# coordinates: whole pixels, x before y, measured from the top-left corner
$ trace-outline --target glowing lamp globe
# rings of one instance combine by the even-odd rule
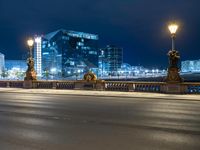
[[[178,25],[176,24],[170,24],[168,27],[169,30],[171,34],[176,34],[176,33],[178,29]]]
[[[29,39],[27,42],[28,46],[31,47],[33,46],[34,42],[32,39]]]

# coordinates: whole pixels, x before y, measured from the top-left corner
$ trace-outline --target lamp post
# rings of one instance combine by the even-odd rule
[[[168,51],[169,63],[168,71],[167,75],[166,82],[182,82],[182,78],[181,78],[179,73],[180,71],[179,67],[178,66],[178,62],[180,58],[179,52],[176,50],[175,49],[175,41],[176,33],[179,27],[177,24],[173,23],[168,26],[169,31],[170,31],[172,43],[172,49]]]
[[[169,30],[171,34],[172,44],[172,50],[175,50],[175,41],[176,33],[178,29],[179,26],[176,24],[170,24],[168,27]]]
[[[28,41],[27,39],[27,44],[29,48],[29,56],[27,60],[27,63],[28,67],[26,73],[26,78],[25,76],[24,80],[37,80],[36,75],[36,73],[34,67],[34,61],[32,55],[32,51],[34,43],[33,39],[29,39]]]
[[[27,44],[29,48],[29,57],[32,58],[32,50],[34,43],[33,39],[29,39],[28,41],[27,39]]]

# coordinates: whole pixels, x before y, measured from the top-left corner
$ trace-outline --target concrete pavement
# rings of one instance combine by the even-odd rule
[[[28,90],[12,89],[16,93],[0,92],[0,150],[179,150],[200,150],[200,145],[199,141],[200,137],[200,101],[181,100],[171,99],[155,99],[121,97],[84,96],[70,95],[66,92],[77,94],[76,91],[58,90]],[[77,91],[78,92],[93,94],[102,93],[103,96],[107,95],[111,92],[101,92]],[[33,94],[40,92],[47,92],[44,94]],[[33,92],[28,94],[24,91]],[[54,92],[59,93],[61,94],[53,94]],[[6,89],[11,91],[11,89]]]
[[[1,92],[18,93],[23,93],[46,94],[50,94],[67,95],[71,95],[90,96],[98,96],[103,97],[101,96],[112,97],[127,97],[152,99],[160,99],[175,100],[173,99],[180,100],[187,100],[200,101],[200,95],[196,94],[187,94],[181,95],[171,94],[155,93],[137,92],[127,92],[109,91],[100,91],[82,90],[68,90],[50,89],[27,89],[9,88],[0,88],[0,94]]]

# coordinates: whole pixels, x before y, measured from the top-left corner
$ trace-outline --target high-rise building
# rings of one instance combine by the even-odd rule
[[[181,71],[184,72],[200,72],[200,60],[185,60],[187,61],[182,61],[181,64]]]
[[[4,54],[0,53],[0,72],[1,74],[4,69],[5,67],[5,58]]]
[[[42,75],[42,37],[37,36],[36,38],[35,36],[34,45],[34,60],[35,64],[33,65],[35,65],[35,69],[37,73],[37,77],[39,77],[39,79]]]
[[[99,40],[98,35],[86,33],[81,32],[71,31],[61,29],[54,32],[52,32],[42,37],[42,71],[46,70],[50,71],[51,74],[60,75],[64,77],[70,76],[74,75],[78,73],[84,72],[89,70],[98,69],[98,38]]]
[[[109,45],[105,48],[100,49],[99,62],[99,70],[101,70],[104,74],[104,72],[108,72],[112,74],[116,74],[121,68],[123,61],[123,49],[112,45]]]

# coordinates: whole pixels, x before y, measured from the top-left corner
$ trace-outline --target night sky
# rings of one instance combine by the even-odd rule
[[[176,47],[180,52],[182,60],[191,59],[200,59],[200,0],[0,0],[0,52],[5,54],[7,59],[21,59],[22,55],[26,53],[26,39],[31,36],[37,34],[45,34],[61,28],[68,30],[80,31],[90,33],[98,34],[100,38],[99,47],[104,47],[108,44],[119,46],[124,48],[124,61],[132,65],[142,65],[146,67],[161,67],[165,68],[168,62],[166,54],[171,47],[170,35],[166,25],[171,21],[176,21],[180,24],[180,28],[177,34]]]

